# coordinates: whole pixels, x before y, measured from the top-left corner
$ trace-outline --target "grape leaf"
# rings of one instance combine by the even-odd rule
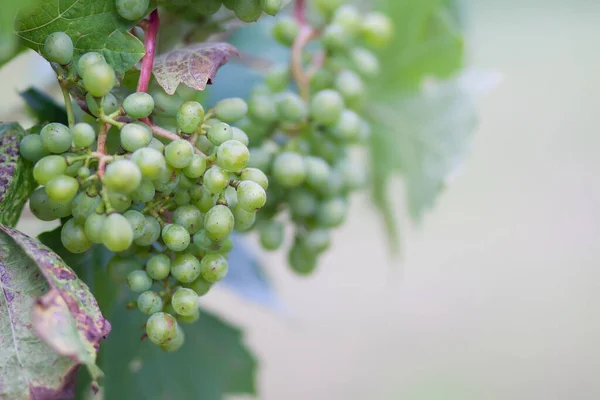
[[[181,82],[194,90],[204,90],[207,84],[211,84],[219,68],[226,63],[227,63],[231,55],[239,55],[235,47],[227,43],[198,43],[163,54],[155,59],[153,70],[154,75],[158,83],[168,94],[173,95]]]
[[[24,41],[27,46],[37,51],[41,51],[45,40],[49,34],[59,31],[67,33],[73,40],[77,58],[84,53],[91,51],[96,51],[102,53],[110,65],[121,75],[135,65],[145,54],[144,45],[133,35],[129,31],[137,22],[123,19],[117,14],[115,0],[48,0],[31,9],[24,10],[18,15],[15,27],[16,34]]]
[[[15,226],[21,214],[23,208],[27,200],[37,185],[33,178],[33,165],[19,156],[18,150],[20,141],[27,134],[18,123],[5,123],[0,125],[0,223],[10,226]]]
[[[96,379],[101,378],[102,373],[95,363],[99,343],[110,332],[110,324],[105,320],[88,288],[59,257],[38,241],[4,225],[0,225],[0,277],[4,310],[0,315],[0,358],[6,361],[0,364],[0,397],[14,399],[50,399],[69,398],[74,394],[75,377],[80,364],[85,364]]]
[[[35,88],[31,87],[20,93],[19,94],[25,101],[37,119],[38,123],[58,122],[67,125],[68,121],[67,114],[63,106],[59,105],[53,98]]]

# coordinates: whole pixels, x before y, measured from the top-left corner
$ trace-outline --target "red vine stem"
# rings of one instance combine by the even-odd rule
[[[297,22],[301,25],[306,25],[305,10],[306,6],[305,5],[305,0],[296,0],[294,10],[294,16]]]
[[[305,16],[305,9],[306,7],[305,0],[296,0],[294,10],[294,15],[296,20],[300,26],[300,30],[292,46],[291,63],[292,74],[299,88],[300,94],[303,99],[308,100],[309,96],[310,76],[304,71],[302,58],[303,51],[307,44],[318,36],[318,31],[309,25]]]
[[[150,14],[148,23],[145,28],[145,47],[146,53],[142,61],[141,71],[137,89],[138,92],[147,92],[149,83],[151,77],[156,48],[156,40],[159,28],[160,21],[157,8]]]
[[[108,131],[111,125],[107,123],[103,123],[102,129],[98,136],[97,143],[97,152],[101,154],[101,156],[98,161],[98,174],[101,179],[105,178],[104,177],[104,173],[106,162],[106,143]]]

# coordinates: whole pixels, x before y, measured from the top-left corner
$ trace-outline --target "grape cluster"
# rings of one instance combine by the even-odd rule
[[[179,1],[165,0],[159,3],[170,11],[187,17],[191,19],[213,15],[224,6],[228,9],[234,12],[235,16],[240,20],[248,23],[257,21],[263,13],[274,16],[280,11],[283,5],[283,0],[205,0],[201,1],[195,0],[187,0]],[[117,3],[122,2],[129,2],[138,0],[117,0]]]

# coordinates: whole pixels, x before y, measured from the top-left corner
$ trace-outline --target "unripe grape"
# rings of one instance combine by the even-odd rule
[[[349,70],[342,70],[336,77],[334,85],[335,89],[340,93],[345,100],[347,104],[354,104],[360,101],[365,93],[365,88],[363,82],[357,74]]]
[[[355,35],[361,28],[361,23],[362,17],[359,11],[355,6],[350,4],[347,4],[342,6],[335,10],[332,20],[332,23],[342,26],[346,31],[353,35]]]
[[[155,196],[156,191],[152,182],[147,180],[142,180],[139,187],[132,193],[132,198],[137,201],[141,202],[146,203],[152,200]]]
[[[191,198],[188,192],[189,191],[182,190],[178,190],[175,194],[173,198],[175,202],[178,206],[189,205],[191,201]]]
[[[326,89],[330,88],[333,84],[334,80],[334,76],[333,72],[329,69],[325,68],[320,68],[311,76],[310,81],[312,91],[317,92]]]
[[[102,203],[101,197],[97,195],[90,196],[84,191],[77,194],[71,205],[73,218],[79,223],[85,223],[88,217],[92,215],[95,211]]]
[[[108,93],[102,98],[97,100],[91,93],[87,93],[85,97],[88,108],[91,114],[99,118],[100,114],[99,108],[100,106],[100,101],[101,99],[104,114],[107,115],[114,113],[118,109],[119,105],[118,101],[112,93]]]
[[[162,280],[168,277],[170,273],[171,265],[171,261],[167,255],[163,254],[159,254],[150,258],[147,263],[146,268],[147,273],[152,279],[157,280]]]
[[[109,189],[125,194],[129,194],[135,191],[141,183],[142,173],[136,164],[130,160],[124,159],[119,159],[109,164],[105,170],[104,182]]]
[[[29,161],[34,162],[38,162],[42,158],[48,155],[50,153],[43,146],[41,138],[39,134],[31,134],[24,137],[21,141],[19,147],[19,151],[22,157]]]
[[[128,116],[136,119],[140,119],[148,117],[152,112],[155,105],[154,100],[150,94],[143,92],[137,92],[131,94],[124,99],[123,104],[123,108]]]
[[[354,191],[362,188],[366,186],[368,177],[367,176],[366,167],[359,163],[353,162],[349,160],[345,160],[338,164],[336,168],[340,173],[344,181],[344,188],[350,191]]]
[[[380,65],[379,61],[375,55],[367,49],[361,48],[353,48],[350,55],[351,61],[352,59],[354,69],[361,75],[366,78],[372,79],[376,77],[380,72]]]
[[[207,132],[207,137],[214,145],[218,146],[227,141],[232,139],[233,135],[233,131],[232,127],[228,124],[223,122],[219,122],[210,126]]]
[[[67,168],[67,165],[64,157],[56,155],[51,155],[42,158],[38,161],[34,167],[33,172],[34,179],[41,185],[44,185],[53,178],[64,174]]]
[[[324,160],[318,157],[305,157],[306,173],[307,171],[306,179],[307,185],[314,189],[320,190],[326,187],[328,183],[331,172],[331,169],[328,163]]]
[[[191,134],[197,131],[200,127],[204,119],[205,113],[203,106],[199,103],[195,101],[185,101],[178,110],[176,116],[177,124],[179,128],[182,132],[186,133]]]
[[[192,205],[184,205],[179,207],[174,211],[173,216],[173,222],[183,227],[191,234],[193,234],[203,227],[203,217],[199,209]]]
[[[178,315],[177,318],[179,322],[189,324],[195,323],[200,317],[200,313],[199,309],[195,309],[197,310],[192,314],[188,316]]]
[[[311,117],[318,123],[328,126],[334,125],[337,122],[345,107],[343,97],[336,91],[327,89],[316,93],[311,102],[310,109]]]
[[[187,286],[195,292],[198,296],[202,296],[209,292],[209,291],[212,286],[212,284],[201,277],[200,277],[188,285]]]
[[[351,43],[351,33],[344,27],[340,25],[336,24],[331,24],[326,27],[323,32],[322,37],[322,42],[324,47],[328,50],[332,52],[344,52],[350,47]]]
[[[92,244],[87,237],[85,233],[84,228],[80,224],[76,224],[74,220],[70,218],[63,226],[61,230],[61,241],[63,245],[69,252],[74,253],[82,253],[86,251],[90,248]]]
[[[363,120],[358,114],[351,110],[344,110],[337,122],[332,128],[330,132],[335,139],[346,142],[350,142],[358,139],[363,126]]]
[[[260,6],[260,0],[237,0],[233,10],[237,18],[246,23],[254,22],[258,20],[262,13],[262,9]]]
[[[191,163],[183,169],[183,173],[188,177],[194,179],[198,178],[202,176],[206,170],[207,164],[206,158],[204,156],[197,154],[193,154]]]
[[[307,107],[301,97],[294,93],[289,92],[283,94],[280,98],[277,104],[278,106],[278,111],[280,119],[284,122],[292,123],[296,123],[301,121],[306,118],[308,112]]]
[[[291,249],[288,255],[288,261],[293,271],[301,275],[305,276],[309,275],[314,272],[317,266],[317,260],[315,255],[310,253],[304,248],[298,244],[294,244]]]
[[[272,16],[274,16],[278,14],[281,9],[283,5],[283,4],[282,0],[260,0],[260,4],[264,12]]]
[[[39,219],[43,221],[51,221],[59,218],[68,217],[71,213],[71,203],[69,202],[64,203],[51,200],[46,193],[45,188],[42,187],[35,190],[31,195],[29,203],[32,213]]]
[[[106,217],[105,214],[92,213],[94,214],[89,215],[85,221],[84,229],[87,237],[93,243],[102,243],[103,228]]]
[[[312,192],[303,188],[299,188],[294,190],[289,194],[288,199],[289,208],[291,213],[293,217],[305,218],[310,217],[316,214],[318,206],[318,201],[316,195]]]
[[[137,239],[142,236],[145,232],[146,226],[146,221],[144,216],[141,212],[132,209],[125,212],[123,215],[127,220],[131,226],[133,231],[133,240]]]
[[[113,191],[109,191],[108,195],[110,204],[115,211],[119,212],[123,212],[127,210],[131,206],[132,200],[130,196],[120,193]]]
[[[179,325],[176,325],[176,331],[174,337],[168,341],[164,344],[160,346],[163,351],[168,352],[173,352],[179,350],[183,346],[185,339],[185,335],[183,331]]]
[[[147,12],[150,4],[150,0],[116,0],[116,6],[118,14],[122,17],[128,20],[134,21],[139,19],[143,17]]]
[[[159,140],[155,138],[153,138],[148,146],[148,147],[158,151],[161,153],[164,153],[165,145]]]
[[[239,121],[247,115],[248,109],[248,105],[243,99],[235,97],[237,98],[229,98],[219,101],[215,106],[215,113],[217,118],[222,121],[228,123],[234,123]]]
[[[111,66],[105,63],[95,63],[86,68],[83,78],[83,82],[85,87],[92,96],[97,97],[102,97],[108,94],[113,88],[116,82],[115,72]]]
[[[59,154],[67,151],[71,147],[72,141],[72,136],[69,128],[62,124],[58,123],[50,123],[43,127],[40,133],[40,138],[45,149],[51,153]]]
[[[150,316],[146,324],[146,333],[150,341],[157,345],[165,345],[174,339],[177,333],[177,328],[178,326],[176,320],[173,316],[162,312],[158,312]]]
[[[175,224],[171,224],[164,227],[162,231],[162,238],[166,246],[173,251],[180,252],[186,249],[189,245],[191,240],[189,232],[183,227],[179,225]]]
[[[346,0],[314,0],[314,4],[317,9],[321,12],[326,15],[328,15],[332,13],[337,9],[344,4]]]
[[[123,126],[120,131],[120,142],[123,149],[132,152],[147,146],[153,138],[152,133],[148,127],[148,126],[142,123],[128,123]]]
[[[227,171],[232,172],[238,172],[247,166],[249,159],[249,150],[244,144],[235,140],[229,140],[219,145],[217,152],[217,165]]]
[[[223,242],[219,241],[215,241],[209,238],[207,234],[205,229],[202,229],[193,235],[193,240],[194,244],[200,249],[204,251],[213,252],[219,252],[222,248]]]
[[[265,76],[265,83],[270,90],[275,93],[280,92],[284,90],[289,86],[290,80],[290,70],[289,66],[285,65],[278,65],[271,68]]]
[[[102,233],[102,241],[106,248],[114,252],[119,252],[127,250],[131,245],[133,241],[133,231],[131,226],[127,220],[123,215],[116,213],[108,215],[104,222]]]
[[[169,95],[161,89],[157,89],[151,93],[155,103],[154,114],[161,116],[170,116],[175,117],[179,109],[184,101],[178,94],[173,95]]]
[[[79,123],[74,126],[71,130],[72,137],[75,147],[83,148],[87,148],[91,146],[95,141],[96,137],[96,133],[94,129],[90,124],[84,123]]]
[[[315,253],[322,253],[330,247],[331,243],[331,231],[327,229],[316,229],[311,231],[310,231],[301,238],[301,244],[308,252]]]
[[[126,257],[117,255],[110,259],[107,265],[107,274],[111,280],[113,280],[115,283],[122,284],[127,282],[127,278],[131,272],[137,270],[141,267],[141,263],[135,257],[129,256]]]
[[[192,145],[187,141],[182,139],[178,139],[166,145],[165,152],[165,157],[167,162],[172,166],[179,169],[184,168],[191,163],[194,152]]]
[[[158,293],[151,291],[147,291],[140,294],[137,301],[137,305],[139,310],[145,314],[151,315],[161,311],[164,304],[162,299]]]
[[[63,32],[54,32],[47,37],[44,44],[44,55],[50,62],[54,62],[63,65],[67,65],[72,61],[74,49],[74,46],[70,36]]]
[[[149,215],[145,215],[146,225],[144,232],[144,234],[135,240],[135,244],[142,246],[147,246],[151,245],[159,239],[161,233],[161,229],[160,224],[157,219]]]
[[[210,209],[206,214],[204,220],[204,228],[208,237],[213,240],[218,241],[224,240],[230,235],[233,230],[235,221],[234,222],[234,217],[230,209],[226,206],[218,204]]]
[[[274,38],[283,45],[288,46],[292,46],[299,32],[299,28],[298,24],[294,19],[290,17],[284,16],[277,21],[273,27],[272,33]]]
[[[85,75],[85,71],[91,66],[98,63],[106,63],[104,56],[99,53],[95,52],[89,52],[82,55],[79,59],[77,66],[77,71],[79,76],[82,77]]]
[[[183,254],[178,254],[171,264],[171,275],[178,281],[184,283],[191,283],[199,277],[200,273],[200,263],[197,258],[190,254],[182,253]]]
[[[233,134],[232,139],[240,142],[247,146],[249,145],[249,138],[247,134],[241,129],[237,127],[232,127]]]
[[[280,222],[272,220],[270,221],[264,221],[259,227],[259,238],[261,246],[266,250],[273,251],[278,249],[282,246],[285,237],[284,232],[284,225]]]
[[[153,282],[151,278],[147,274],[144,270],[137,270],[130,273],[127,278],[127,284],[130,289],[134,292],[139,293],[145,292],[151,288]]]
[[[189,316],[195,314],[198,310],[198,296],[192,289],[184,288],[180,288],[175,291],[172,297],[171,303],[177,314],[184,316]]]
[[[147,147],[136,150],[131,157],[131,161],[137,165],[144,179],[153,180],[158,178],[163,170],[166,168],[165,156],[157,150]]]
[[[200,197],[193,200],[193,205],[197,207],[200,211],[204,213],[211,209],[215,205],[216,197],[203,186],[202,185],[200,193]]]
[[[222,193],[229,184],[230,178],[228,172],[218,166],[213,166],[205,172],[203,182],[204,186],[210,193],[217,194]]]
[[[272,172],[275,179],[279,184],[285,187],[294,187],[303,183],[306,178],[306,167],[304,159],[300,154],[289,152],[285,152],[278,155],[273,162]]]
[[[60,175],[55,177],[46,183],[46,192],[49,198],[57,202],[63,202],[61,203],[71,202],[77,193],[79,189],[79,184],[76,179],[64,175]]]
[[[252,181],[241,181],[237,187],[238,201],[238,205],[245,210],[249,212],[254,212],[258,210],[264,206],[266,202],[266,193],[263,187],[257,183]]]
[[[246,168],[240,172],[240,180],[245,181],[251,181],[255,182],[261,186],[265,191],[268,187],[269,183],[268,178],[262,170],[255,168]]]
[[[228,263],[226,258],[221,255],[217,253],[208,253],[202,260],[200,264],[202,278],[210,283],[214,283],[220,281],[225,278],[228,271]]]
[[[380,48],[386,46],[392,39],[394,32],[393,23],[388,16],[380,12],[371,12],[362,20],[362,32],[364,40],[371,46]]]
[[[234,228],[236,231],[243,232],[248,231],[254,224],[256,220],[256,211],[247,211],[238,204],[233,209],[234,221],[235,219]]]
[[[254,147],[249,149],[249,154],[250,152],[248,167],[257,169],[263,171],[268,171],[272,160],[272,156],[269,152],[262,148]]]
[[[262,123],[268,123],[276,121],[278,116],[277,109],[276,105],[272,97],[268,95],[254,95],[250,97],[248,105],[248,112],[251,118],[255,121]]]
[[[317,222],[320,226],[332,228],[340,226],[345,220],[348,210],[348,204],[343,198],[333,198],[328,200],[327,200],[321,204],[317,211]]]

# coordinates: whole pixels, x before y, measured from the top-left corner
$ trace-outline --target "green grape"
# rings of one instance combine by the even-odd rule
[[[34,179],[41,185],[45,185],[49,181],[55,177],[60,176],[64,174],[67,168],[67,164],[65,159],[61,156],[55,155],[52,155],[41,158],[34,167],[33,172]]]
[[[187,286],[195,292],[200,297],[208,293],[212,285],[211,283],[205,280],[201,277],[200,277],[188,285]]]
[[[102,236],[104,223],[107,215],[103,214],[94,213],[86,218],[84,227],[86,235],[91,242],[97,244],[102,242]]]
[[[156,190],[166,195],[171,194],[180,185],[182,175],[178,172],[174,172],[171,179],[165,182],[159,179],[154,181],[154,185]]]
[[[277,21],[273,27],[272,33],[274,38],[279,42],[285,46],[292,46],[299,32],[299,28],[298,24],[295,19],[290,17],[284,16]]]
[[[178,288],[175,292],[172,297],[171,303],[177,314],[184,316],[190,316],[194,314],[198,311],[198,302],[199,298],[197,294],[191,289],[185,288]]]
[[[152,139],[152,133],[148,127],[148,126],[142,123],[128,123],[123,126],[120,131],[120,139],[121,147],[129,152],[133,152],[147,146]]]
[[[203,182],[204,186],[210,193],[217,194],[221,193],[228,187],[230,179],[228,172],[218,166],[213,166],[205,172]]]
[[[106,63],[104,56],[99,53],[95,52],[89,52],[82,55],[79,59],[77,66],[77,70],[80,77],[84,76],[86,70],[91,66],[98,63]]]
[[[255,168],[246,168],[240,172],[240,180],[245,181],[251,181],[259,184],[265,191],[268,187],[269,183],[268,178],[264,172],[259,169]]]
[[[62,124],[58,123],[50,123],[43,127],[40,133],[41,140],[44,147],[48,152],[58,154],[66,152],[71,147],[72,141],[72,136],[69,128]]]
[[[158,116],[168,116],[175,117],[179,109],[184,101],[178,94],[173,95],[169,95],[161,89],[157,89],[151,93],[155,103],[154,114]]]
[[[335,80],[334,87],[342,96],[345,100],[347,104],[355,104],[359,102],[365,94],[365,88],[363,82],[357,74],[349,70],[342,70],[337,76]]]
[[[163,301],[161,297],[158,293],[151,291],[145,291],[139,295],[137,302],[138,309],[145,314],[151,315],[161,311],[164,305]]]
[[[367,182],[367,175],[365,166],[359,164],[348,160],[344,160],[337,165],[336,168],[340,173],[343,179],[344,183],[344,188],[350,191],[354,191],[362,188],[366,186]]]
[[[191,161],[189,165],[188,165],[183,169],[183,173],[189,178],[195,179],[202,176],[206,170],[207,166],[207,162],[204,156],[198,154],[194,154]]]
[[[224,242],[219,241],[215,241],[209,238],[207,234],[205,229],[201,229],[201,230],[194,234],[193,239],[194,244],[204,251],[213,252],[217,252],[221,250]]]
[[[87,148],[91,146],[95,141],[96,137],[96,133],[94,129],[90,124],[84,123],[77,123],[72,129],[71,127],[71,132],[74,146],[81,148]]]
[[[31,195],[29,203],[32,213],[39,219],[43,221],[50,221],[69,216],[71,212],[71,203],[69,202],[63,203],[54,201],[49,198],[46,193],[45,188],[42,187],[35,190]]]
[[[235,97],[237,98],[229,98],[219,101],[215,106],[215,113],[217,118],[222,121],[228,123],[234,123],[239,121],[247,115],[248,109],[248,105],[243,99]]]
[[[144,270],[135,270],[130,273],[127,278],[127,284],[130,289],[131,290],[136,293],[141,293],[147,291],[151,288],[153,281]]]
[[[337,123],[332,128],[330,132],[335,139],[346,142],[350,142],[358,139],[363,128],[363,120],[358,114],[351,110],[344,110],[341,115]]]
[[[175,338],[178,332],[177,331],[178,326],[175,318],[169,314],[159,312],[150,316],[146,324],[146,333],[150,341],[155,344],[161,346],[167,344]]]
[[[327,229],[317,229],[310,231],[302,237],[300,242],[303,247],[309,252],[318,254],[324,252],[330,247],[331,243],[331,231]]]
[[[197,258],[190,254],[184,253],[177,255],[173,261],[171,265],[171,275],[178,281],[182,283],[190,283],[196,280],[200,275],[200,263]]]
[[[182,191],[180,190],[186,191],[192,188],[196,184],[195,180],[188,178],[185,174],[181,173],[179,173],[179,178],[180,178],[178,186],[178,190]]]
[[[167,164],[165,164],[165,168],[161,168],[158,175],[154,180],[155,182],[166,183],[177,180],[178,178],[178,171],[177,171],[171,166]]]
[[[226,239],[232,232],[234,225],[234,216],[230,209],[226,206],[217,204],[217,205],[211,208],[206,214],[204,220],[204,228],[208,237],[213,240],[218,241]]]
[[[290,152],[285,152],[278,155],[273,162],[272,173],[275,180],[281,185],[288,188],[298,186],[304,182],[306,178],[306,165],[304,159],[304,157],[299,154]]]
[[[49,153],[43,146],[41,138],[39,134],[31,134],[24,137],[21,141],[19,147],[19,151],[22,157],[29,161],[36,163],[41,159],[49,154]]]
[[[178,321],[183,323],[190,324],[195,323],[200,317],[200,313],[199,309],[195,309],[197,310],[192,314],[188,316],[178,315],[177,317]]]
[[[198,198],[193,200],[193,205],[197,207],[200,211],[204,213],[211,209],[215,204],[216,197],[203,186],[201,188],[200,194]]]
[[[253,147],[249,149],[249,160],[248,167],[253,168],[264,171],[268,171],[270,165],[272,160],[272,156],[269,152],[262,148]]]
[[[145,233],[146,225],[146,221],[144,215],[140,212],[136,210],[131,209],[131,210],[126,211],[123,215],[127,220],[131,226],[133,233],[133,239],[135,240],[141,237]]]
[[[85,192],[83,191],[76,195],[76,196],[71,204],[73,218],[79,223],[85,223],[88,217],[92,215],[94,212],[102,203],[101,197],[97,195],[90,196]]]
[[[235,220],[234,226],[235,231],[243,232],[248,231],[254,224],[256,220],[256,211],[247,211],[238,205],[233,208],[234,222]]]
[[[176,116],[177,124],[180,130],[185,133],[191,134],[198,131],[204,119],[205,113],[203,106],[199,103],[195,101],[185,101],[178,110]]]
[[[265,77],[265,83],[271,92],[280,92],[288,88],[290,81],[290,70],[289,66],[285,65],[278,65],[271,68]]]
[[[228,207],[232,208],[236,206],[237,204],[237,194],[236,189],[230,186],[231,187],[226,188],[223,194],[224,194],[225,199],[228,206]]]
[[[292,123],[296,123],[301,121],[305,119],[307,115],[308,111],[306,105],[300,96],[292,92],[288,92],[283,94],[280,98],[277,104],[279,116],[282,122]]]
[[[137,201],[145,203],[150,202],[155,196],[156,191],[152,181],[142,180],[139,187],[132,193],[132,198]]]
[[[222,0],[223,4],[227,9],[232,10],[233,10],[236,4],[237,0]]]
[[[351,35],[346,28],[338,24],[331,24],[326,27],[323,32],[322,37],[322,43],[324,47],[328,50],[332,52],[344,52],[350,47],[351,43]]]
[[[115,96],[111,93],[107,93],[103,98],[97,100],[91,93],[87,93],[85,97],[88,108],[91,114],[97,117],[101,116],[100,115],[99,106],[99,102],[101,99],[103,107],[103,111],[105,115],[109,115],[115,112],[119,107],[118,101]]]
[[[215,147],[205,135],[200,135],[196,140],[196,147],[201,151],[206,154],[210,154],[214,152],[213,151]]]
[[[244,144],[235,140],[228,140],[220,145],[217,150],[217,165],[227,171],[232,172],[237,172],[243,169],[247,166],[249,159],[249,150]]]
[[[343,98],[338,92],[330,89],[326,89],[316,93],[312,99],[310,106],[310,113],[312,118],[318,123],[328,126],[334,125],[338,120],[343,111],[345,106]]]
[[[228,263],[226,258],[221,255],[217,253],[206,254],[200,263],[201,275],[203,279],[211,283],[214,283],[223,280],[227,274],[228,270]]]
[[[166,163],[165,158],[161,152],[152,148],[144,147],[134,151],[131,157],[131,161],[137,165],[144,179],[153,180],[159,178],[160,174],[166,169]]]
[[[326,15],[332,14],[332,13],[346,2],[346,0],[314,0],[314,4],[317,9],[322,13]]]
[[[350,53],[350,57],[352,61],[354,69],[361,75],[366,78],[372,79],[378,76],[381,70],[379,61],[375,55],[370,51],[366,49],[362,48],[353,48]]]
[[[63,245],[69,252],[78,254],[86,251],[90,248],[92,244],[86,236],[84,228],[80,224],[76,224],[73,219],[69,219],[63,226],[61,230],[61,241]]]
[[[91,174],[91,170],[87,167],[83,166],[84,167],[80,167],[77,171],[77,177],[83,180],[87,179]]]
[[[113,191],[109,191],[108,195],[110,204],[117,212],[123,212],[127,210],[131,206],[132,200],[130,196],[120,193]]]
[[[108,188],[123,194],[129,194],[135,191],[141,183],[142,175],[137,165],[130,160],[124,159],[120,159],[108,164],[105,170],[104,183]]]
[[[309,275],[314,272],[317,266],[317,259],[315,254],[309,252],[304,248],[300,245],[294,244],[290,250],[288,256],[288,261],[293,271],[300,275],[304,276]]]
[[[171,267],[171,261],[167,255],[163,254],[159,254],[151,257],[148,261],[146,267],[146,272],[152,279],[157,280],[162,280],[168,277],[170,273]]]
[[[161,153],[164,153],[165,145],[159,140],[153,137],[148,147],[158,151]]]
[[[294,190],[289,194],[288,201],[289,206],[292,216],[300,218],[305,218],[310,217],[316,214],[318,206],[318,202],[317,198],[314,193],[308,190],[301,188],[299,188]]]
[[[262,9],[260,5],[260,0],[236,0],[233,10],[237,18],[244,22],[248,23],[257,21],[262,13]]]
[[[341,26],[348,32],[353,35],[357,34],[361,29],[361,23],[362,17],[360,11],[354,6],[350,4],[346,4],[336,9],[333,15],[332,23]]]
[[[50,62],[54,62],[63,65],[69,64],[73,58],[74,46],[70,36],[63,32],[54,32],[47,36],[44,43],[43,54]]]
[[[190,164],[192,160],[194,154],[194,150],[192,146],[188,141],[182,139],[178,139],[166,145],[165,152],[165,156],[167,163],[174,167],[179,169],[184,168]]]
[[[248,113],[252,120],[261,123],[268,123],[273,122],[277,120],[278,116],[277,108],[274,99],[269,95],[254,95],[250,97],[248,105]]]
[[[131,94],[127,96],[123,102],[123,108],[126,114],[131,117],[136,119],[140,119],[148,117],[152,112],[155,105],[154,100],[150,94],[143,92],[137,92]]]
[[[131,245],[133,241],[133,230],[127,219],[123,215],[116,213],[108,215],[104,223],[102,231],[102,241],[106,248],[114,252],[119,252],[127,250]]]
[[[173,219],[174,223],[181,226],[187,230],[191,234],[193,234],[203,227],[203,217],[199,209],[192,205],[184,205],[179,207],[174,211],[173,215]]]
[[[191,198],[188,192],[186,191],[180,190],[175,193],[174,197],[175,203],[179,206],[181,206],[190,204],[191,200]]]
[[[92,96],[97,97],[102,97],[107,95],[113,88],[116,82],[115,72],[111,66],[105,63],[95,63],[86,68],[83,78],[83,82],[85,87]]]
[[[247,146],[249,145],[249,138],[245,132],[241,129],[237,127],[232,127],[233,133],[232,139],[240,142]]]
[[[307,172],[306,179],[306,183],[312,188],[317,190],[321,190],[327,186],[330,177],[331,169],[328,163],[324,160],[322,158],[309,156],[305,158],[306,172]]]
[[[107,274],[111,280],[118,284],[122,284],[127,282],[128,277],[131,272],[137,270],[141,267],[141,262],[134,257],[130,256],[122,256],[116,255],[110,259],[107,265]]]
[[[205,0],[201,2],[194,2],[194,9],[193,11],[201,15],[206,16],[214,14],[219,10],[222,4],[222,0]]]
[[[122,17],[128,20],[134,21],[139,19],[143,17],[147,12],[150,4],[150,0],[116,0],[116,6],[118,14]]]
[[[247,117],[238,123],[238,127],[244,131],[246,137],[248,142],[261,142],[271,133],[272,127],[271,125],[258,122],[256,122],[249,117]],[[238,140],[235,136],[235,128],[234,130],[234,135],[233,139]],[[239,140],[241,141],[246,145],[245,141]]]
[[[160,346],[163,351],[168,352],[173,352],[179,350],[183,345],[185,340],[185,336],[183,331],[178,324],[176,327],[175,335],[168,341],[164,344]]]
[[[162,231],[162,238],[166,246],[170,249],[174,251],[179,252],[184,251],[189,245],[191,240],[189,232],[182,226],[175,224],[171,224],[164,227]]]
[[[246,181],[241,181],[237,187],[238,203],[240,207],[249,212],[254,212],[258,210],[264,206],[266,202],[266,194],[265,190],[262,186],[257,183],[253,181],[248,180]]]
[[[261,0],[260,3],[262,8],[265,13],[270,15],[273,16],[277,15],[281,9],[283,5],[283,1],[281,0]]]
[[[219,122],[210,126],[207,132],[207,137],[214,145],[218,146],[227,141],[232,139],[233,135],[233,131],[232,127],[228,124],[223,122]]]
[[[317,211],[317,222],[320,226],[332,228],[340,226],[345,220],[348,210],[348,204],[343,198],[333,198],[328,200],[327,200],[321,204]]]
[[[149,215],[145,215],[146,224],[145,233],[137,239],[135,240],[135,244],[142,246],[147,246],[151,245],[159,239],[161,233],[161,229],[160,224],[157,219]]]
[[[389,17],[380,12],[371,12],[362,20],[362,31],[363,37],[366,43],[373,47],[379,48],[384,47],[390,42],[394,34],[394,30],[393,23]]]
[[[261,246],[266,250],[272,251],[277,250],[283,245],[284,240],[285,236],[284,226],[281,222],[270,220],[259,225],[259,238]]]

